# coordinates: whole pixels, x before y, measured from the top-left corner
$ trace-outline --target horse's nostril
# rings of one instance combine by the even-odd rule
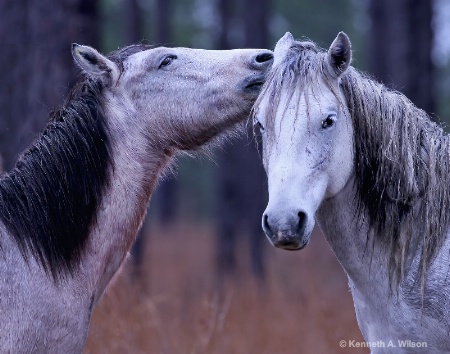
[[[307,216],[305,212],[301,211],[299,211],[297,215],[298,215],[299,220],[298,221],[298,230],[296,231],[300,232],[302,231],[306,223]]]
[[[272,231],[268,221],[268,216],[269,215],[265,214],[263,216],[263,229],[266,234],[269,235],[273,232]]]
[[[273,59],[273,54],[269,52],[265,52],[258,55],[257,55],[255,59],[257,63],[263,63],[269,61]]]

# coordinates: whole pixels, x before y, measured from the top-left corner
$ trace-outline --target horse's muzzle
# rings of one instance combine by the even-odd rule
[[[250,60],[249,67],[253,72],[251,76],[244,80],[243,85],[244,91],[252,93],[259,93],[260,90],[266,79],[266,75],[268,71],[271,67],[273,62],[273,52],[266,50],[261,50],[258,54],[254,55]]]
[[[275,247],[287,250],[301,250],[309,243],[309,235],[305,235],[305,228],[307,220],[306,214],[302,212],[298,212],[297,215],[292,215],[285,217],[270,217],[269,213],[265,212],[263,216],[262,224],[264,232],[269,240]]]

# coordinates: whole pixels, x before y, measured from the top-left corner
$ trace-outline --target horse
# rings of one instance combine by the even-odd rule
[[[265,75],[272,62],[272,51],[258,49],[240,49],[221,51],[181,48],[153,47],[139,44],[126,47],[105,57],[92,47],[73,44],[72,54],[83,75],[71,91],[62,107],[52,113],[44,130],[20,157],[12,170],[2,175],[0,179],[0,337],[0,353],[82,353],[92,312],[112,278],[123,262],[143,221],[151,195],[160,176],[169,166],[178,152],[195,150],[233,128],[247,117],[265,79]]]
[[[351,43],[346,33],[340,32],[327,51],[308,40],[296,41],[288,32],[276,43],[273,66],[253,109],[253,121],[262,145],[262,158],[268,179],[269,202],[262,218],[262,226],[269,241],[276,247],[288,250],[300,250],[308,245],[316,220],[347,276],[359,327],[372,353],[407,353],[425,347],[428,353],[450,352],[450,242],[449,238],[450,204],[450,139],[439,124],[402,94],[391,89],[351,66],[352,54]]]

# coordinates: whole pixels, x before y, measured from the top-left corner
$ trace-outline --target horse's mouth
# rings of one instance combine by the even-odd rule
[[[291,251],[298,251],[303,249],[307,246],[308,242],[306,242],[300,245],[298,243],[284,244],[279,244],[275,246],[278,248],[280,248],[284,250]]]
[[[259,77],[254,77],[246,79],[244,82],[244,90],[248,92],[258,92],[262,89],[261,88],[265,81],[265,77],[263,76],[257,76]]]
[[[246,89],[249,90],[260,90],[260,89],[264,82],[256,82],[252,83],[246,86]]]
[[[292,251],[297,251],[301,250],[306,247],[309,242],[309,240],[307,240],[302,243],[298,242],[298,239],[294,237],[282,237],[275,240],[277,241],[273,240],[272,242],[275,247],[285,250]]]

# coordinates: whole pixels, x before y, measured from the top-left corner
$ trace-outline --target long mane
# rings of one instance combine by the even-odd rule
[[[399,281],[402,277],[413,256],[420,252],[420,262],[422,281],[425,279],[427,268],[442,244],[448,230],[450,215],[449,201],[450,193],[449,136],[445,134],[441,126],[432,121],[426,112],[418,108],[401,93],[388,88],[351,68],[342,76],[341,87],[352,119],[354,130],[356,185],[358,190],[359,204],[366,209],[375,237],[388,249],[390,280]]]
[[[57,276],[65,270],[72,270],[73,265],[78,261],[96,215],[103,191],[109,180],[109,167],[111,163],[110,146],[110,138],[103,109],[102,97],[100,84],[87,80],[76,87],[66,105],[52,115],[45,129],[32,145],[23,153],[12,170],[0,178],[0,219],[15,240],[25,260],[31,253],[39,260],[46,270]]]
[[[27,261],[30,255],[36,258],[47,272],[51,273],[55,279],[67,272],[71,272],[81,257],[82,252],[92,228],[95,224],[99,207],[106,188],[109,184],[112,170],[112,140],[105,115],[102,84],[89,78],[82,78],[70,93],[66,102],[60,109],[51,114],[49,121],[44,130],[31,146],[20,156],[14,168],[0,178],[0,220],[16,242],[21,253]],[[130,55],[149,48],[143,45],[133,45],[113,53],[109,57],[123,70],[122,62]]]
[[[354,137],[354,158],[357,217],[367,217],[371,229],[367,239],[379,243],[386,251],[390,281],[399,284],[414,257],[420,253],[420,270],[422,285],[429,265],[445,239],[450,219],[450,193],[449,136],[422,110],[418,108],[402,94],[386,87],[351,67],[341,77],[340,86],[345,102],[341,102],[349,111],[353,125]],[[295,42],[280,65],[273,68],[255,106],[256,108],[264,95],[270,95],[272,104],[266,114],[268,139],[275,138],[270,136],[278,107],[282,90],[288,90],[288,100],[293,99],[295,91],[311,89],[313,96],[320,94],[319,80],[325,81],[339,99],[339,94],[329,82],[324,71],[324,51],[311,42]]]

